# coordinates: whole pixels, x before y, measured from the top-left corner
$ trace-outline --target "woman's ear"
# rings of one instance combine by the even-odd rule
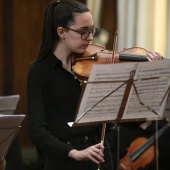
[[[65,32],[63,27],[58,27],[57,29],[57,33],[58,35],[61,39],[65,39]]]

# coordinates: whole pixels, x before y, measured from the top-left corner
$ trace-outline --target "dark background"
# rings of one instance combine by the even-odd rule
[[[31,64],[37,56],[37,52],[38,53],[41,36],[43,14],[46,4],[51,0],[0,0],[0,96],[7,95],[19,94],[20,98],[15,114],[27,114],[27,100],[26,87],[27,75],[30,68]],[[101,11],[101,27],[106,28],[109,32],[111,37],[108,42],[107,49],[112,50],[113,46],[113,37],[116,30],[116,0],[104,0]],[[26,155],[29,154],[29,150],[35,147],[30,140],[28,133],[27,122],[27,118],[25,118],[22,124],[22,126],[19,132],[18,137],[22,152],[23,151],[27,150]],[[85,0],[78,0],[84,3],[85,3]]]

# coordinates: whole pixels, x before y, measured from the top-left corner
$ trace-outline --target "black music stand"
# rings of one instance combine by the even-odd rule
[[[137,121],[158,120],[164,117],[165,104],[166,105],[170,89],[170,61],[165,61],[143,62],[134,63],[114,64],[104,64],[94,65],[90,75],[89,79],[83,92],[81,96],[73,124],[74,126],[115,122],[126,122]]]
[[[165,104],[164,116],[166,119],[170,119],[170,94],[169,94],[166,105]]]
[[[18,132],[20,128],[20,124],[17,123],[17,119],[22,119],[26,116],[24,115],[13,115],[16,109],[20,97],[21,96],[17,94],[15,95],[0,96],[0,119],[3,119],[6,123],[3,127],[1,122],[0,127],[0,150],[1,148],[0,155],[0,159],[2,159],[3,160],[6,156],[6,163],[8,164],[6,168],[8,169],[10,160],[9,161],[9,156],[11,153],[11,148],[10,150],[11,146],[13,150],[14,145],[16,145],[16,137]],[[8,151],[10,153],[7,155]],[[18,154],[17,157],[15,156],[16,159],[18,156]],[[16,161],[15,159],[12,161]],[[15,153],[16,156],[17,153]],[[3,120],[0,120],[1,121]],[[15,124],[16,123],[18,124]],[[10,126],[7,126],[8,125]]]
[[[69,123],[70,126],[81,126],[94,124],[98,124],[113,123],[117,124],[121,122],[146,121],[151,120],[160,120],[165,116],[163,115],[167,101],[170,89],[170,61],[165,61],[143,62],[134,63],[114,64],[106,64],[94,65],[91,72],[89,79],[83,92],[77,110],[74,122]]]
[[[5,114],[10,115],[14,114],[14,112],[16,109],[20,96],[21,95],[16,94],[18,95],[16,95],[0,96],[0,114]]]
[[[0,160],[3,160],[5,157],[10,147],[18,132],[21,126],[20,126],[22,122],[25,117],[25,115],[0,115]]]

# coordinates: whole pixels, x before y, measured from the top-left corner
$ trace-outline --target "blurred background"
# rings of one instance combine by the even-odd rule
[[[98,32],[92,43],[100,45],[109,50],[113,50],[113,44],[115,33],[115,31],[118,31],[118,38],[115,50],[120,51],[124,48],[129,48],[135,46],[142,47],[148,50],[152,50],[160,52],[164,57],[170,57],[170,1],[166,0],[97,0],[78,0],[88,6],[91,11],[94,18],[94,25],[98,28]],[[0,96],[19,94],[20,98],[15,114],[27,114],[27,100],[26,87],[27,75],[30,68],[31,64],[37,56],[38,53],[41,36],[43,14],[46,4],[51,0],[0,0]],[[34,146],[30,140],[27,127],[27,117],[23,122],[17,138],[17,147],[19,146],[24,169],[36,169],[37,157]]]

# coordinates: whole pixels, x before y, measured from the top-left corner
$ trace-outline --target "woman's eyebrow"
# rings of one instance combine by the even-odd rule
[[[79,28],[82,29],[90,29],[94,27],[95,26],[90,27],[90,28],[86,26],[82,26],[82,27]]]

